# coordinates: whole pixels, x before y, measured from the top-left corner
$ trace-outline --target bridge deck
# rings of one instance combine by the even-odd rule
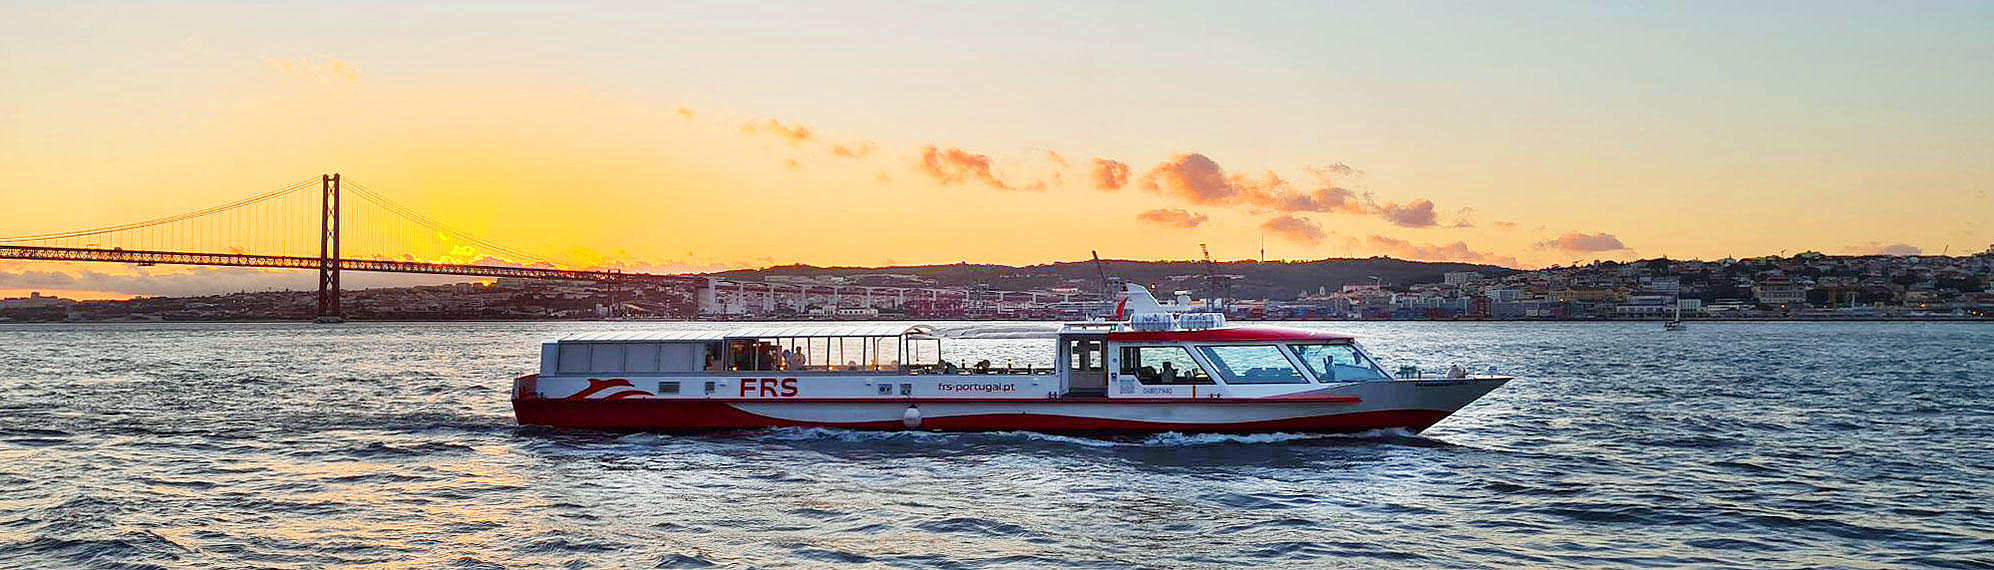
[[[226,253],[212,253],[0,245],[0,259],[222,266],[304,269],[320,269],[323,263],[320,258]],[[692,282],[705,283],[705,278],[692,276],[518,267],[449,264],[422,262],[360,259],[336,260],[338,270],[459,275],[493,277],[590,281],[635,280]]]

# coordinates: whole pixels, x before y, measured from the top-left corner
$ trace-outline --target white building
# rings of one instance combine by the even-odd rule
[[[1473,271],[1461,271],[1459,272],[1447,272],[1443,274],[1443,282],[1448,285],[1460,285],[1480,281],[1484,278],[1481,273]]]

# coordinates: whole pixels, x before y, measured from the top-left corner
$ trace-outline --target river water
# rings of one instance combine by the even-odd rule
[[[1519,379],[1423,434],[1152,436],[1099,440],[1024,433],[946,434],[787,429],[686,436],[552,431],[513,425],[506,394],[509,378],[536,369],[537,341],[571,332],[688,326],[646,323],[366,323],[331,326],[289,324],[0,325],[0,566],[38,568],[318,567],[373,564],[395,567],[1144,567],[1956,567],[1994,567],[1994,325],[1943,323],[1694,323],[1689,331],[1665,334],[1656,323],[1325,323],[1312,325],[1358,334],[1386,363],[1494,369]],[[1034,323],[941,323],[949,358],[1048,365],[1051,343]]]

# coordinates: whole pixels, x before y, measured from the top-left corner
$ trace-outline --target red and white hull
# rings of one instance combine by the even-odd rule
[[[1093,432],[1356,432],[1381,429],[1424,430],[1509,380],[1495,377],[1437,380],[1395,380],[1357,383],[1282,397],[1169,399],[1087,397],[1029,398],[895,397],[797,398],[653,397],[647,392],[613,382],[599,381],[568,395],[549,397],[534,375],[516,380],[513,403],[517,420],[524,425],[627,431],[683,431],[797,427],[819,427],[878,430]]]

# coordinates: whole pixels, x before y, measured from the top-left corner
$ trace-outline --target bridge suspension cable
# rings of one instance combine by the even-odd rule
[[[402,205],[359,183],[348,180],[344,183],[356,195],[380,208],[428,229],[483,248],[492,252],[502,254],[515,263],[528,264],[544,264],[550,266],[558,265],[550,259],[498,244],[453,228],[417,212],[412,208]]]
[[[6,237],[0,237],[0,243],[11,243],[65,239],[71,239],[148,228],[207,216],[233,210],[284,196],[317,186],[319,179],[311,178],[288,186],[221,205],[164,217],[124,224],[64,232]]]

